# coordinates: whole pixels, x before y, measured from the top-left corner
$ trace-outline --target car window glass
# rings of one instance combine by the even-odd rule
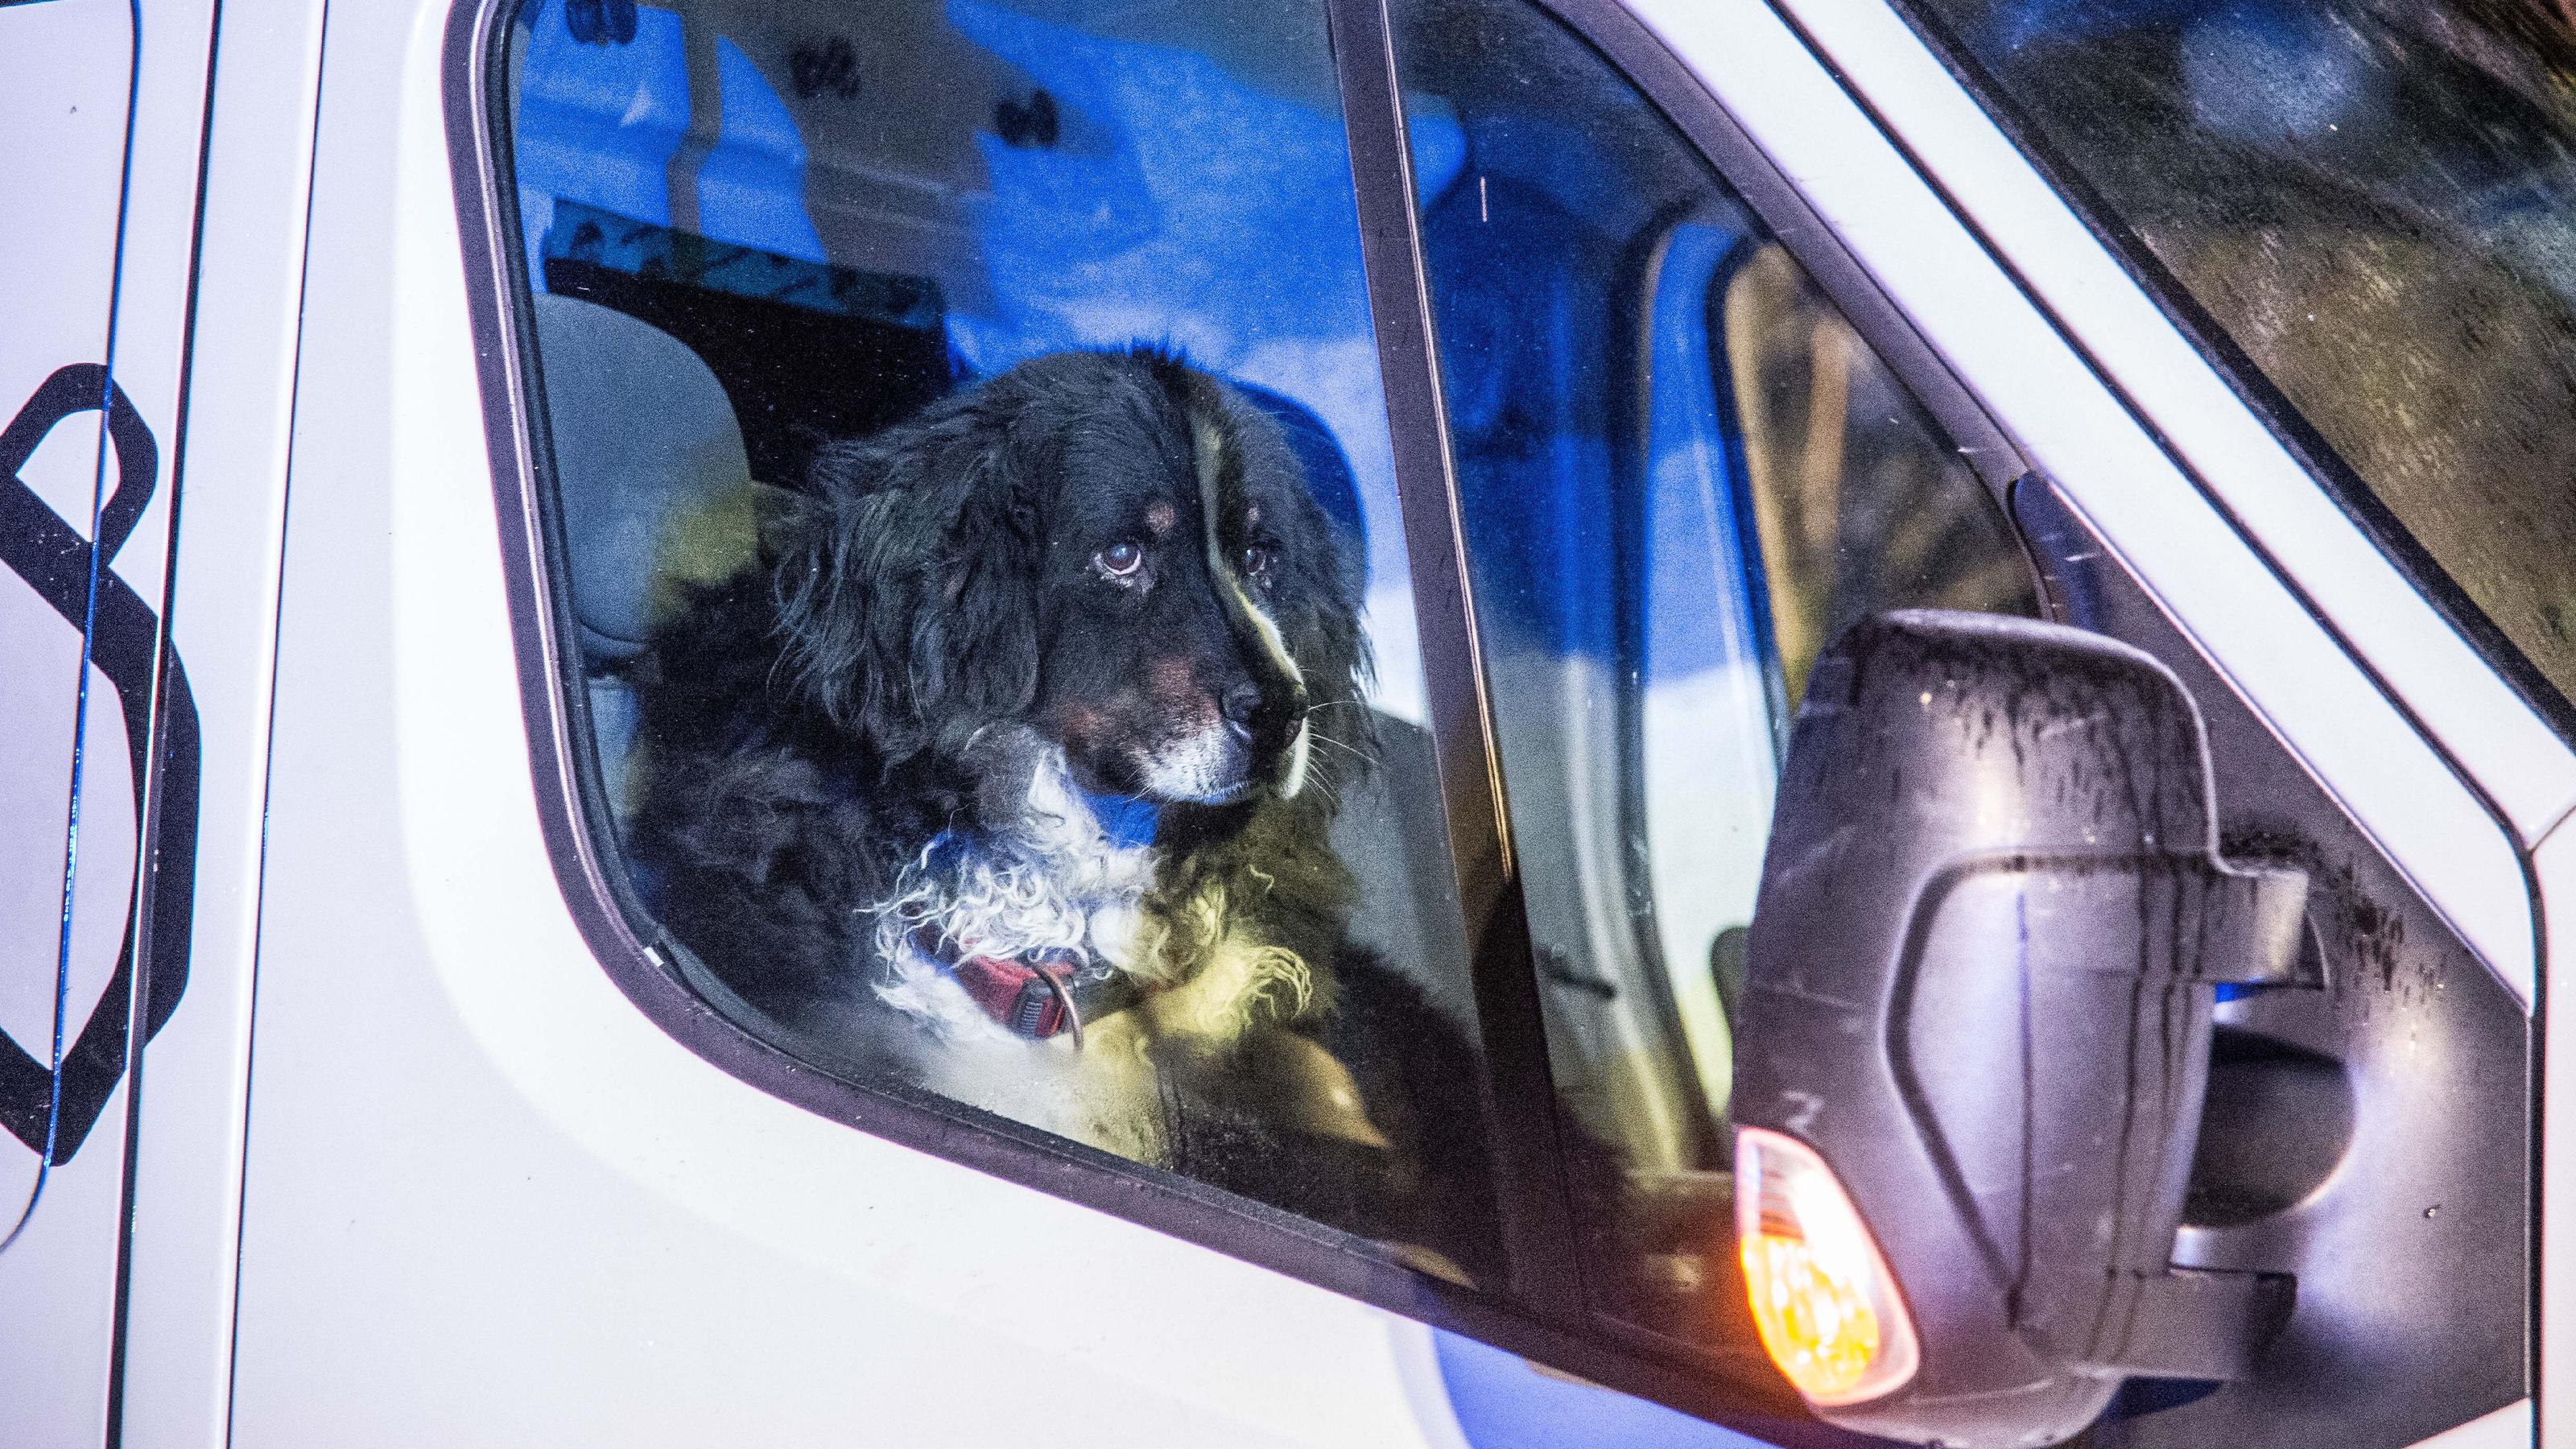
[[[1843,626],[1874,611],[1911,604],[2035,613],[2035,594],[2008,525],[1956,449],[1742,201],[1657,111],[1587,43],[1520,0],[1401,0],[1394,8],[1397,65],[1414,123],[1420,217],[1463,526],[1555,1079],[1567,1129],[1594,1306],[1632,1324],[1761,1366],[1730,1249],[1727,1013],[1759,871],[1785,725],[1819,647]]]
[[[2227,364],[2258,373],[2288,404],[2283,417],[2357,476],[2365,516],[2411,538],[2561,696],[2576,692],[2576,515],[2567,484],[2576,462],[2576,35],[2566,7],[2539,0],[2244,0],[2206,7],[2158,0],[1921,0],[1916,8],[2077,189],[2076,196]]]
[[[1106,0],[845,4],[543,0],[520,15],[510,56],[510,148],[549,453],[559,601],[577,644],[600,818],[690,984],[733,1019],[824,1072],[1238,1192],[1381,1244],[1399,1260],[1464,1283],[1498,1276],[1475,1030],[1442,827],[1339,99],[1320,4],[1248,0],[1184,10]]]

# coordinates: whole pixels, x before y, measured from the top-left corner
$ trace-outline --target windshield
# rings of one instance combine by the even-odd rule
[[[1909,0],[2045,159],[2056,164],[2133,264],[2238,375],[2257,370],[2275,395],[2261,399],[2296,442],[2337,455],[2366,492],[2355,511],[2410,537],[2562,697],[2576,695],[2576,325],[2576,34],[2551,0]]]

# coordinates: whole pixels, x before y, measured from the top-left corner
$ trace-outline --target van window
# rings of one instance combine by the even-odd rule
[[[2204,7],[2152,0],[1917,0],[1915,17],[1947,40],[1964,71],[2073,185],[2074,196],[2219,362],[2257,390],[2257,401],[2329,470],[2368,524],[2420,552],[2432,581],[2449,580],[2508,661],[2517,651],[2565,719],[2576,685],[2576,519],[2567,484],[2576,460],[2576,30],[2569,7],[2544,0],[2242,0]]]
[[[1181,10],[1099,0],[907,0],[869,7],[541,0],[514,22],[506,109],[537,383],[546,419],[553,586],[578,647],[598,821],[676,971],[717,1011],[815,1069],[979,1123],[1232,1192],[1351,1235],[1365,1250],[1462,1284],[1499,1280],[1477,1034],[1444,838],[1339,97],[1320,3],[1242,0]]]
[[[1465,535],[1557,1092],[1573,1158],[1588,1291],[1597,1311],[1733,1359],[1767,1383],[1732,1254],[1729,1012],[1760,870],[1787,721],[1819,649],[1845,625],[1888,607],[1933,606],[2037,614],[2037,598],[2008,522],[1954,445],[1765,226],[1660,112],[1587,43],[1523,0],[1397,0],[1394,36],[1408,110],[1441,119],[1437,142],[1416,141],[1419,214]]]

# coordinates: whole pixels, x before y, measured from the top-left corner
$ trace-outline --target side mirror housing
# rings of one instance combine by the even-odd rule
[[[1734,1093],[1740,1234],[1765,1344],[1822,1417],[1856,1431],[1957,1447],[2055,1444],[2096,1419],[2126,1376],[2234,1379],[2288,1315],[2288,1277],[2179,1269],[2171,1262],[2206,1086],[2216,987],[2289,980],[2305,928],[2306,876],[2296,869],[2230,865],[2217,854],[2208,748],[2194,701],[2165,667],[2129,646],[2063,626],[1981,615],[1909,610],[1870,618],[1842,635],[1817,663],[1795,723],[1748,948]],[[1867,1238],[1854,1250],[1811,1181],[1819,1171],[1840,1191]]]

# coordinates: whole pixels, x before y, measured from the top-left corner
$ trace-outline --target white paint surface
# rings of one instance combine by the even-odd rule
[[[6,423],[58,367],[105,357],[120,204],[132,38],[124,0],[56,0],[0,10],[0,190],[13,216],[45,221],[0,227],[0,350],[0,423]],[[12,577],[0,580],[0,647],[11,662],[10,689],[0,696],[0,737],[12,742],[0,763],[0,969],[0,1028],[41,1063],[51,1059],[72,764],[81,674],[79,632],[34,592]],[[99,461],[97,423],[90,415],[64,421],[41,444],[20,475],[47,505],[86,534]],[[0,1235],[6,1235],[38,1187],[38,1157],[16,1141],[0,1137]]]
[[[203,736],[197,877],[190,980],[180,1007],[148,1049],[144,1125],[138,1141],[123,1412],[127,1449],[222,1449],[227,1437],[243,1135],[249,1085],[250,1024],[279,562],[284,543],[286,460],[322,9],[320,0],[223,7],[187,436],[170,448],[188,495],[173,612],[178,652],[189,671]],[[175,85],[167,104],[203,107],[203,35],[192,84]],[[190,234],[183,219],[149,245],[178,245]],[[145,253],[129,239],[129,263]]]
[[[190,0],[157,2],[140,29],[126,0],[52,0],[0,9],[0,183],[16,218],[41,218],[41,224],[0,227],[0,268],[13,282],[0,296],[0,407],[13,412],[44,378],[68,363],[107,363],[158,447],[153,473],[124,477],[92,411],[56,425],[26,469],[25,482],[76,533],[87,536],[102,490],[150,488],[152,499],[110,565],[115,578],[160,615],[172,517],[171,471],[195,219],[211,4]],[[11,1446],[97,1446],[105,1433],[113,1296],[122,1211],[127,1094],[120,1087],[75,1155],[53,1167],[26,1233],[0,1262],[0,1422]],[[36,701],[51,714],[34,734],[44,742],[9,763],[53,776],[54,810],[12,819],[51,838],[10,842],[0,855],[9,893],[0,906],[8,978],[0,983],[0,1024],[31,1051],[50,1054],[52,949],[41,952],[45,990],[30,993],[21,945],[59,930],[64,837],[60,775],[68,770],[68,701],[77,677],[78,631],[10,576],[0,575],[0,641],[13,670],[5,711]],[[133,780],[120,699],[103,670],[90,670],[64,1034],[77,1039],[110,981],[126,930],[136,874]],[[0,1141],[6,1173],[32,1169],[34,1154]]]

